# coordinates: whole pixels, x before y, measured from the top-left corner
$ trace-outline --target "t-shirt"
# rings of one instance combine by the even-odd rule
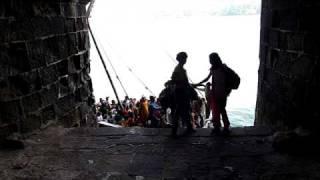
[[[226,74],[223,68],[223,66],[222,66],[215,69],[212,69],[211,67],[212,77],[212,89],[213,95],[217,98],[223,98],[227,97],[226,79]]]
[[[175,68],[171,77],[171,78],[175,84],[179,87],[186,87],[189,83],[188,84],[188,79],[186,71],[183,67],[182,65],[178,64]]]

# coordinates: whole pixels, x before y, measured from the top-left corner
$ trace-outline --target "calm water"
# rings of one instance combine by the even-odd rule
[[[148,97],[151,93],[146,90],[144,86],[136,79],[135,74],[146,84],[155,95],[158,95],[163,88],[163,84],[169,79],[176,63],[172,58],[180,51],[186,51],[189,55],[188,61],[185,67],[192,82],[199,82],[208,75],[210,66],[208,60],[208,55],[214,51],[219,53],[223,61],[236,71],[241,76],[241,83],[239,89],[232,92],[229,98],[227,109],[232,126],[253,126],[257,86],[257,81],[260,21],[260,16],[212,16],[190,17],[164,17],[152,20],[134,21],[110,21],[100,13],[99,16],[93,16],[90,21],[96,36],[105,54],[105,59],[109,58],[113,64],[130,97],[140,98],[142,96]],[[109,96],[114,100],[114,95],[94,46],[92,44],[91,55],[91,73],[94,89],[94,94],[96,98]],[[109,62],[106,63],[112,75],[120,97],[124,97],[124,92],[116,79]],[[132,69],[135,75],[129,71],[128,67]]]

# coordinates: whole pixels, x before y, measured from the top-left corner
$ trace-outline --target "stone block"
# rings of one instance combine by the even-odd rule
[[[274,67],[274,69],[276,72],[280,72],[288,77],[291,75],[290,68],[291,65],[293,61],[294,61],[298,58],[298,54],[296,53],[289,53],[285,51],[281,51],[280,53],[279,51],[279,59],[276,63]]]
[[[273,26],[271,26],[272,24],[272,14],[273,12],[269,9],[267,9],[263,8],[261,14],[261,27],[264,28],[269,28]]]
[[[32,4],[26,1],[17,0],[13,0],[9,1],[10,0],[5,0],[3,3],[4,6],[6,10],[5,12],[5,16],[8,17],[13,16],[11,17],[19,18],[23,18],[27,16],[31,16],[33,14],[31,6],[32,6]]]
[[[6,58],[2,61],[4,63],[2,64],[7,64],[13,69],[15,69],[20,72],[26,72],[30,70],[31,69],[28,58],[28,53],[27,49],[26,44],[22,42],[22,43],[10,43],[8,49],[4,49],[4,53],[8,53]]]
[[[67,57],[71,54],[68,53],[68,42],[64,35],[58,35],[60,36],[55,36],[47,39],[44,41],[44,45],[43,47],[47,57],[47,64],[49,64],[54,63]],[[51,58],[48,58],[49,57]]]
[[[85,64],[84,63],[84,56],[82,55],[76,55],[72,57],[72,60],[74,65],[77,70],[82,70],[80,69],[84,68]]]
[[[71,56],[71,54],[76,54],[79,50],[78,43],[77,39],[78,41],[76,33],[71,33],[67,35],[66,35],[68,46],[68,52]]]
[[[79,73],[74,73],[70,75],[71,80],[74,84],[76,87],[77,88],[78,88],[82,85],[81,82],[81,78]]]
[[[290,50],[299,51],[303,51],[304,47],[303,48],[304,43],[304,39],[305,35],[301,33],[287,33],[287,39],[288,49]]]
[[[320,35],[317,33],[309,33],[305,35],[303,44],[304,50],[304,52],[310,54],[318,56],[320,55]]]
[[[7,17],[5,15],[6,13],[5,12],[6,8],[5,7],[4,2],[0,2],[0,17],[1,19]],[[1,26],[0,25],[0,27],[1,27]]]
[[[48,20],[50,24],[49,26],[51,30],[49,32],[52,34],[63,34],[65,31],[65,19],[61,17],[50,17],[52,18],[47,18],[47,22]]]
[[[297,19],[298,19],[298,13],[296,9],[287,9],[285,10],[280,10],[279,13],[279,28],[283,29],[284,30],[297,31],[299,27],[299,23]]]
[[[23,97],[22,100],[22,104],[24,111],[24,113],[34,112],[40,109],[41,105],[41,97],[39,93],[35,93],[33,94],[32,94],[28,96]]]
[[[300,1],[298,0],[280,0],[282,1],[274,0],[269,0],[269,2],[266,2],[270,9],[271,8],[272,10],[276,9],[280,9],[281,10],[286,9],[299,8],[300,4]]]
[[[34,114],[30,114],[26,115],[26,116],[23,120],[21,126],[21,132],[24,133],[30,132],[37,129],[40,129],[41,125],[41,116],[40,114],[32,113]]]
[[[59,93],[58,90],[58,85],[56,84],[50,84],[52,85],[45,87],[47,88],[42,89],[41,93],[40,93],[42,105],[44,107],[48,106],[48,105],[56,103],[56,102],[58,98]]]
[[[41,110],[41,114],[42,120],[41,122],[42,126],[46,126],[49,121],[56,120],[56,114],[54,105],[51,105]]]
[[[76,64],[74,63],[73,56],[69,58],[68,59],[68,74],[71,74],[78,73],[78,71],[76,67]]]
[[[35,38],[36,37],[34,31],[34,27],[29,19],[15,19],[15,21],[12,21],[10,24],[10,41],[20,41],[31,40]]]
[[[55,82],[58,78],[57,66],[56,65],[52,65],[47,67],[46,67],[40,70],[42,84],[43,86],[53,83],[51,82]]]
[[[80,31],[85,29],[85,23],[84,25],[85,21],[83,21],[83,18],[76,18],[75,24],[76,26],[77,31]]]
[[[15,101],[1,102],[0,103],[0,114],[2,118],[2,122],[5,123],[16,123],[16,121],[20,119],[23,116],[21,103],[20,100],[13,100]]]
[[[269,17],[271,20],[271,26],[269,27],[275,28],[279,28],[280,26],[280,15],[279,10],[273,10],[271,14],[271,17]]]
[[[59,97],[63,97],[69,94],[70,94],[69,81],[69,77],[67,76],[63,77],[59,80]]]
[[[0,23],[1,31],[0,38],[0,42],[8,42],[10,38],[10,29],[9,25],[10,27],[9,20],[7,19],[1,19],[0,17]],[[2,11],[0,8],[0,15]],[[1,18],[1,14],[0,16]]]
[[[8,80],[0,80],[0,102],[6,101],[10,101],[12,99],[16,97],[15,93],[10,90],[12,89],[10,89]]]
[[[279,56],[280,52],[276,50],[273,50],[269,49],[267,55],[266,64],[265,64],[267,68],[273,68],[278,61],[279,60]]]
[[[31,70],[32,69],[38,68],[42,67],[46,65],[45,52],[44,53],[42,46],[43,48],[43,41],[41,40],[34,40],[36,41],[31,41],[27,42],[26,47],[27,45],[28,57]]]
[[[78,16],[77,7],[75,3],[60,3],[61,13],[62,16],[67,17],[76,17]]]
[[[315,25],[315,24],[314,18],[320,16],[319,11],[319,5],[318,7],[314,5],[310,7],[299,8],[299,15],[297,20],[299,23],[299,30],[303,32],[315,32],[313,33],[319,32],[320,28],[319,25]],[[313,4],[315,3],[314,1]]]
[[[87,51],[83,53],[84,64],[87,65],[90,63],[90,57],[89,59],[90,55],[90,51],[88,49]]]
[[[39,1],[38,1],[37,3],[33,3],[32,6],[33,15],[36,16],[54,17],[59,16],[60,14],[60,6],[58,2]]]
[[[293,61],[291,65],[288,65],[290,68],[291,73],[290,71],[292,77],[297,77],[295,78],[301,79],[306,82],[311,81],[312,77],[314,76],[316,64],[316,60],[318,60],[314,57],[309,55],[301,55],[294,61]]]
[[[28,19],[27,21],[29,22],[30,30],[32,30],[33,36],[33,37],[37,38],[41,37],[45,37],[50,35],[52,34],[51,30],[52,31],[54,30],[51,25],[50,27],[51,19],[44,17],[40,17],[41,16],[37,17],[33,17]],[[40,27],[42,28],[39,28]]]
[[[76,101],[74,96],[73,95],[70,95],[63,97],[59,99],[58,100],[57,104],[56,105],[56,110],[58,117],[62,117],[63,116],[68,112],[73,109],[76,105]]]
[[[82,102],[87,100],[87,99],[91,93],[91,92],[88,86],[86,85],[85,85],[82,87],[77,89],[76,92],[76,98],[77,102]]]
[[[63,124],[65,128],[76,127],[80,127],[80,122],[81,116],[80,112],[78,108],[75,109],[67,113],[63,116],[58,119],[59,123]]]
[[[269,32],[269,38],[268,36],[269,41],[269,43],[268,41],[270,47],[277,48],[279,48],[279,46],[280,32],[278,30],[274,30],[270,29]]]
[[[57,68],[59,76],[64,76],[68,74],[69,72],[69,67],[68,63],[69,63],[68,59],[64,59],[66,60],[62,60],[61,62],[57,63]]]
[[[83,32],[78,32],[77,34],[79,46],[79,50],[81,51],[88,50],[90,47],[90,42],[89,35],[87,31],[81,31]]]
[[[32,72],[27,73],[9,77],[8,79],[10,84],[10,89],[17,97],[29,94],[33,92],[37,91],[41,89],[41,81],[39,75],[40,74],[36,71],[32,71]]]
[[[75,20],[77,19],[74,18],[66,18],[65,20],[64,18],[65,27],[65,31],[66,33],[75,32],[76,30]]]
[[[83,4],[77,4],[77,12],[78,16],[86,16],[86,11],[87,13],[86,9],[86,6]]]

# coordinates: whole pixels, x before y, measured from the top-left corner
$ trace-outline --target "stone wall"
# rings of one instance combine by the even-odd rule
[[[320,124],[320,111],[319,107],[320,97],[320,64],[319,60],[320,52],[320,27],[317,20],[320,15],[320,1],[314,0],[302,1],[304,0],[263,0],[262,6],[261,25],[260,54],[260,61],[258,91],[258,95],[256,113],[256,125],[270,125],[276,128],[295,128],[301,126],[308,128],[318,128]]]
[[[55,0],[51,1],[35,0],[30,1],[26,0],[0,0],[0,7],[0,119],[0,137],[13,132],[29,132],[36,129],[43,128],[52,123],[60,123],[67,127],[87,125],[94,101],[92,97],[92,87],[91,80],[89,76],[90,67],[89,60],[89,49],[90,47],[86,15],[86,5],[89,0]]]

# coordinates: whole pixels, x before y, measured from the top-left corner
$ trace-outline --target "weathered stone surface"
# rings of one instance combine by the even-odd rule
[[[65,116],[69,115],[65,123],[66,127],[72,126],[83,117],[88,117],[87,114],[91,113],[92,88],[85,88],[85,93],[81,93],[81,97],[76,100],[75,95],[77,90],[84,87],[83,84],[91,84],[90,78],[81,78],[88,68],[89,64],[89,57],[87,52],[89,51],[89,38],[87,30],[87,22],[85,18],[87,0],[73,0],[45,1],[4,0],[0,2],[0,25],[1,29],[0,38],[0,113],[1,119],[0,123],[1,131],[9,132],[13,129],[16,131],[27,133],[51,123]],[[81,123],[82,127],[86,125],[87,120]],[[87,105],[79,108],[82,103]],[[17,128],[7,128],[16,126]]]
[[[0,151],[0,179],[10,178],[35,179],[39,178],[44,179],[50,178],[61,179],[142,179],[228,179],[238,180],[245,179],[251,180],[262,179],[304,179],[303,177],[310,179],[316,179],[320,177],[319,171],[320,165],[318,160],[307,156],[303,158],[275,152],[272,147],[272,143],[269,139],[272,132],[267,128],[259,128],[250,127],[243,129],[237,127],[235,135],[233,128],[229,137],[210,135],[211,129],[199,129],[195,134],[172,139],[169,135],[170,129],[119,128],[110,128],[86,129],[78,128],[74,129],[50,128],[46,131],[32,136],[25,141],[26,150],[14,151]]]
[[[308,89],[313,83],[320,84],[320,79],[315,80],[314,77],[319,77],[319,70],[317,67],[319,60],[320,37],[319,39],[319,26],[314,25],[313,19],[319,14],[319,2],[315,1],[301,1],[297,0],[291,1],[287,0],[283,1],[273,1],[265,0],[262,5],[260,58],[258,93],[256,111],[256,125],[268,125],[277,128],[295,128],[301,126],[306,128],[315,129],[319,123],[315,119],[319,117],[319,109],[315,109],[313,105],[309,105],[316,103],[311,99],[317,99],[320,90],[318,85]]]

